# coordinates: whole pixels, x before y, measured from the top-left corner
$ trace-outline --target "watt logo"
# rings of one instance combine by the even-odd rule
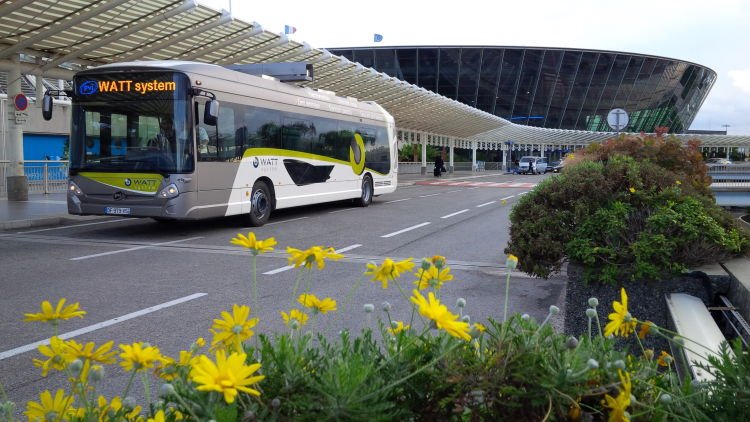
[[[80,95],[90,95],[95,94],[98,90],[98,83],[95,81],[89,81],[91,80],[83,82],[80,86],[78,90]]]

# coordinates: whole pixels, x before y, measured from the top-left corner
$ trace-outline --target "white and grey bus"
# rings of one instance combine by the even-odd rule
[[[251,225],[264,225],[274,209],[351,199],[361,206],[368,206],[374,196],[392,192],[397,188],[397,154],[394,119],[378,104],[337,96],[330,92],[295,86],[270,78],[254,76],[210,64],[173,61],[110,64],[77,73],[73,81],[69,187],[67,197],[69,213],[81,215],[115,215],[153,218],[157,220],[190,220],[242,214],[248,215]],[[45,118],[51,117],[52,96],[46,95],[44,103]]]

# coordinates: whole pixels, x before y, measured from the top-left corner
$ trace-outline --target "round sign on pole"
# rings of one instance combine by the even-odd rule
[[[24,111],[27,109],[28,105],[28,98],[22,93],[20,93],[14,96],[14,104],[17,110],[20,111]]]
[[[619,131],[623,129],[627,126],[629,122],[629,118],[628,114],[625,110],[620,108],[615,108],[617,109],[613,109],[608,113],[607,120],[608,125],[615,131]]]

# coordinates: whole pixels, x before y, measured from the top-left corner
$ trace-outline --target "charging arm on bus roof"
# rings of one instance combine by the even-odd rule
[[[44,95],[42,101],[42,115],[44,119],[48,121],[52,119],[53,101],[53,97],[58,96],[64,95],[68,97],[72,97],[73,91],[69,90],[47,90]]]
[[[313,64],[302,62],[281,62],[277,63],[264,63],[250,64],[232,65],[224,66],[228,69],[256,76],[268,75],[275,78],[282,82],[309,82],[313,80]]]

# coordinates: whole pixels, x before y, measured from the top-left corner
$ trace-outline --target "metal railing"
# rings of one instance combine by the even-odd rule
[[[68,160],[55,161],[45,160],[28,160],[24,162],[24,174],[27,178],[29,191],[29,194],[37,194],[60,193],[66,191],[68,174]],[[10,165],[9,161],[0,161],[0,197],[7,197],[7,176],[10,175]]]
[[[476,163],[476,168],[472,168],[472,162],[454,162],[454,171],[467,171],[502,170],[502,162],[487,162],[478,160]],[[398,162],[398,170],[400,174],[420,174],[422,165],[421,162]],[[434,162],[427,162],[427,172],[431,173],[434,166]],[[446,161],[445,165],[447,168],[448,164]]]

